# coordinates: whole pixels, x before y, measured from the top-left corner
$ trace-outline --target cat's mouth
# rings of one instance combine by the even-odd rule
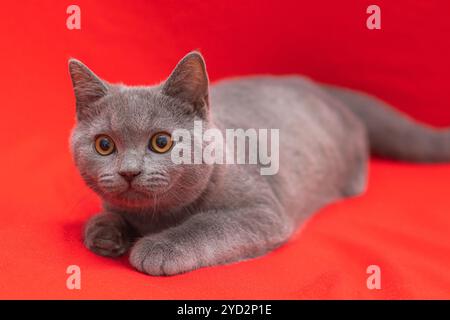
[[[156,199],[163,197],[168,192],[170,188],[166,187],[164,188],[149,188],[141,186],[137,186],[129,184],[126,189],[114,195],[114,197],[120,200],[130,201],[137,202],[141,201],[142,202],[150,202]]]
[[[154,180],[134,181],[125,182],[125,181],[115,184],[106,184],[100,185],[101,189],[101,194],[104,199],[105,200],[111,203],[125,207],[150,207],[161,202],[161,201],[167,197],[172,185],[171,181],[168,179],[162,183],[159,181],[155,182]]]

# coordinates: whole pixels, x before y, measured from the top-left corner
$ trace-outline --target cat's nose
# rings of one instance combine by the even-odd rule
[[[141,171],[126,170],[124,171],[119,171],[118,173],[129,182],[130,182],[137,176],[141,174]]]

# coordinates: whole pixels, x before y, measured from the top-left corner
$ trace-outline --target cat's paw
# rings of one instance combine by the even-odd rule
[[[87,248],[98,255],[110,257],[117,257],[122,255],[128,250],[129,246],[129,241],[125,236],[121,228],[113,224],[100,225],[94,224],[87,227],[85,231],[85,235],[84,242]]]
[[[194,250],[194,248],[183,248],[181,245],[169,240],[156,236],[148,236],[137,241],[131,250],[130,255],[130,263],[138,270],[149,275],[160,276],[166,276],[178,274],[193,270],[199,267],[197,262],[193,253],[189,254],[189,250]]]

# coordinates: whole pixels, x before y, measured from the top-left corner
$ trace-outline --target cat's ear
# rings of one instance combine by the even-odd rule
[[[206,114],[209,108],[209,82],[205,64],[203,57],[199,52],[193,51],[188,54],[182,59],[179,62],[163,85],[162,90],[163,94],[174,97],[189,103],[194,107],[194,111],[198,112],[202,115]]]
[[[81,120],[87,117],[94,110],[89,110],[92,108],[91,104],[106,95],[108,90],[108,85],[97,76],[86,66],[81,62],[75,59],[69,59],[69,70],[72,82],[76,100],[76,106],[77,118]]]

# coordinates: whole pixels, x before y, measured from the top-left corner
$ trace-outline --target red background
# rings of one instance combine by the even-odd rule
[[[206,58],[210,78],[214,80],[229,76],[259,73],[303,73],[322,81],[364,90],[377,95],[416,118],[428,123],[441,126],[450,125],[449,91],[450,51],[450,7],[447,1],[404,0],[375,2],[382,9],[382,30],[368,30],[365,24],[367,7],[373,1],[215,1],[151,1],[11,1],[0,4],[0,37],[1,41],[0,78],[0,136],[4,142],[0,159],[0,298],[450,298],[450,202],[448,196],[450,165],[421,166],[372,160],[369,190],[364,196],[330,206],[314,216],[296,237],[286,245],[263,258],[228,266],[209,268],[170,278],[149,277],[134,271],[125,259],[115,260],[95,256],[82,246],[80,234],[83,222],[99,209],[99,200],[83,184],[72,163],[68,147],[68,136],[74,121],[74,99],[67,71],[67,58],[77,57],[108,81],[132,84],[150,84],[163,80],[182,56],[192,49],[200,49]],[[80,265],[82,272],[82,290],[66,290],[66,267],[72,264]],[[380,265],[382,273],[382,290],[368,290],[366,286],[366,267],[372,264]],[[81,7],[82,29],[70,31],[66,27],[66,6],[75,3]]]

